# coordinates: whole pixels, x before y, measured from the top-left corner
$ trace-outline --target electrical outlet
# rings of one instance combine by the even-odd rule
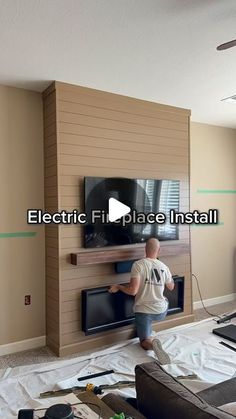
[[[24,298],[25,304],[26,305],[31,305],[31,295],[25,295],[25,300]]]

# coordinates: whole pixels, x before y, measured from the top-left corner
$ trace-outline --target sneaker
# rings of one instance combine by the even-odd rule
[[[154,339],[152,342],[153,346],[153,350],[158,359],[158,360],[161,365],[170,364],[171,362],[171,360],[169,356],[163,349],[161,343],[159,339]]]

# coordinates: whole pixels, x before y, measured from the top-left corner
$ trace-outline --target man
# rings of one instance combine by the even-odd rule
[[[164,319],[167,313],[168,305],[168,300],[162,295],[166,286],[171,292],[174,288],[174,283],[169,268],[157,259],[160,249],[160,244],[158,240],[154,238],[149,238],[146,243],[146,257],[134,263],[132,267],[130,283],[127,285],[112,285],[108,292],[115,293],[121,291],[129,295],[135,296],[134,310],[136,327],[141,347],[147,350],[154,350],[161,364],[167,364],[171,362],[168,354],[162,348],[160,340],[151,338],[152,330],[152,322]]]

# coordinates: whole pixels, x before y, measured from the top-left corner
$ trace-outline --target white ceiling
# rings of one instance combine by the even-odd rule
[[[41,91],[53,80],[58,80],[157,102],[188,108],[192,109],[192,120],[236,128],[236,104],[221,102],[222,98],[236,94],[236,47],[220,52],[216,51],[216,45],[236,38],[236,0],[0,0],[0,83],[8,85]]]

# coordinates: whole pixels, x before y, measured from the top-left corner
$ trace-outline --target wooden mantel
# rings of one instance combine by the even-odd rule
[[[117,262],[124,261],[142,259],[145,255],[145,250],[144,245],[134,245],[134,246],[114,248],[104,248],[97,250],[92,249],[92,250],[81,250],[75,253],[71,253],[71,264],[77,266],[88,265],[92,265],[96,264]],[[168,246],[164,245],[161,248],[160,257],[173,256],[188,254],[189,250],[189,244],[179,244],[175,242],[174,244]]]

